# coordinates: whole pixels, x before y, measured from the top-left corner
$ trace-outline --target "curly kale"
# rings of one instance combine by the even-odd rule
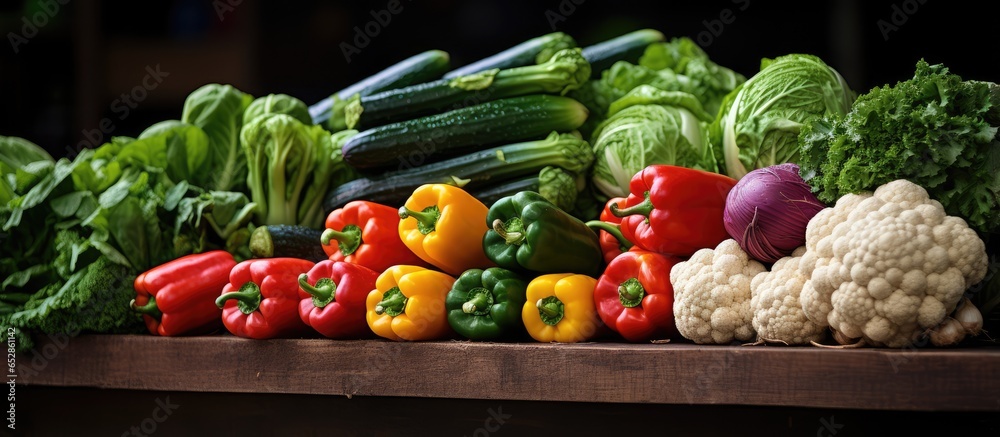
[[[949,214],[964,218],[970,226],[983,233],[997,232],[1000,228],[1000,140],[997,136],[999,95],[996,84],[963,80],[942,65],[929,65],[922,60],[917,63],[915,76],[894,86],[876,88],[858,98],[847,116],[817,119],[803,128],[799,136],[802,176],[813,188],[820,200],[831,204],[844,194],[868,191],[895,179],[907,179],[927,189],[931,197],[941,202]]]

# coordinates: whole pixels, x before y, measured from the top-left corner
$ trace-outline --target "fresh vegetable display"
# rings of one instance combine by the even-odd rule
[[[299,275],[298,279],[300,300],[298,304],[299,315],[304,323],[324,336],[330,338],[356,339],[370,336],[371,332],[367,327],[366,316],[366,303],[369,292],[376,288],[376,283],[379,273],[358,264],[328,260],[319,262],[306,273]]]
[[[560,209],[537,193],[526,191],[498,200],[489,210],[484,222],[489,228],[481,242],[487,257],[501,267],[511,270],[545,273],[579,273],[597,277],[601,270],[603,257],[597,235],[578,219]]]
[[[677,256],[689,256],[699,249],[714,247],[728,237],[723,222],[723,213],[726,197],[737,181],[722,175],[681,167],[665,165],[650,165],[632,177],[630,185],[630,193],[623,209],[614,204],[609,208],[612,214],[622,218],[621,229],[624,237],[642,249]]]
[[[596,284],[593,295],[598,313],[604,324],[627,340],[633,342],[667,339],[677,334],[674,317],[674,290],[671,284],[672,278],[665,272],[670,272],[679,260],[675,258],[649,251],[630,251],[622,254],[609,263],[605,271]]]
[[[218,307],[222,309],[222,321],[228,331],[235,336],[252,339],[266,339],[299,336],[308,332],[308,327],[299,316],[299,275],[309,272],[314,266],[314,262],[293,258],[271,258],[267,259],[248,260],[238,264],[230,271],[229,283],[225,285],[215,302]]]
[[[148,330],[152,335],[167,336],[208,333],[220,329],[222,312],[215,304],[215,300],[230,280],[230,273],[237,263],[229,252],[219,250],[189,255],[171,261],[138,275],[134,282],[136,297],[131,302],[132,309],[141,314]]]
[[[539,276],[529,282],[526,292],[526,302],[522,308],[522,320],[529,335],[538,342],[547,342],[573,343],[589,340],[601,332],[602,324],[595,305],[594,292],[597,280],[591,277],[579,274],[559,273]]]
[[[421,341],[442,339],[453,335],[445,307],[445,299],[455,283],[455,278],[444,273],[414,266],[392,266],[377,277],[375,289],[370,291],[366,299],[366,318],[368,325],[374,333],[381,337],[391,340]]]
[[[266,94],[256,98],[226,84],[208,84],[190,92],[177,119],[153,123],[134,138],[121,136],[59,160],[26,139],[0,136],[0,329],[14,336],[16,352],[31,350],[40,335],[145,332],[162,337],[214,334],[223,325],[230,334],[249,339],[320,337],[315,340],[424,341],[453,339],[566,343],[600,340],[632,342],[686,341],[701,345],[760,344],[796,346],[909,348],[993,342],[980,334],[1000,321],[1000,182],[1000,85],[963,78],[921,59],[912,78],[856,95],[835,68],[813,55],[793,54],[762,60],[761,70],[749,78],[716,63],[694,41],[644,29],[581,48],[561,31],[542,36],[452,71],[450,55],[438,49],[416,54],[309,107],[291,94]]]
[[[428,264],[410,250],[401,239],[399,231],[400,219],[398,209],[368,201],[354,201],[330,213],[325,224],[326,228],[319,237],[322,249],[328,256],[330,260],[347,262],[360,265],[375,271],[381,272],[395,265],[405,265],[428,266]]]
[[[399,235],[404,244],[421,259],[452,275],[459,275],[467,269],[492,267],[495,263],[487,257],[484,251],[482,241],[488,229],[486,218],[489,211],[487,207],[461,189],[453,186],[441,184],[429,184],[417,188],[406,202],[399,210]]]
[[[449,324],[456,333],[471,340],[498,340],[506,338],[516,338],[523,335],[524,329],[521,312],[526,300],[527,282],[517,273],[497,267],[493,267],[484,270],[474,269],[464,272],[456,281],[446,297],[445,306],[448,313],[447,318]]]

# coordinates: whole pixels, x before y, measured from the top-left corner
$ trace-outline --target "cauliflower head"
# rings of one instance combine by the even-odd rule
[[[905,180],[897,180],[881,186],[871,195],[845,195],[832,207],[819,212],[807,226],[806,251],[801,262],[801,271],[810,278],[804,285],[800,296],[803,309],[809,320],[820,326],[829,326],[850,338],[862,338],[876,346],[903,347],[913,342],[922,332],[939,324],[954,310],[965,290],[983,279],[988,269],[984,243],[963,219],[947,215],[939,202],[930,198],[923,188]]]
[[[756,275],[751,282],[752,299],[750,304],[753,314],[752,325],[760,340],[779,341],[792,345],[808,344],[812,341],[820,341],[825,336],[826,328],[811,321],[807,318],[800,303],[800,294],[804,285],[809,278],[800,266],[803,255],[806,251],[805,247],[800,247],[793,252],[791,256],[779,259],[772,267],[771,271]]]
[[[682,336],[699,344],[725,344],[734,340],[747,341],[754,339],[755,333],[751,325],[753,314],[750,309],[750,281],[757,275],[766,271],[765,267],[742,250],[734,239],[728,239],[719,244],[715,249],[702,249],[693,254],[689,260],[675,264],[670,273],[670,278],[674,293],[673,311],[677,329]]]

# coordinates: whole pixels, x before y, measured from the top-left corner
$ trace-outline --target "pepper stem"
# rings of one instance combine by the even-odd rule
[[[349,224],[340,231],[331,228],[325,229],[321,236],[321,244],[325,246],[330,245],[332,240],[336,240],[340,251],[345,257],[355,252],[362,243],[362,234],[361,229],[357,225]]]
[[[417,220],[417,228],[422,234],[427,235],[435,230],[437,221],[438,221],[441,215],[438,207],[434,205],[426,208],[420,212],[415,211],[408,209],[405,205],[399,208],[399,215],[400,219],[405,219],[409,217],[412,217]]]
[[[602,230],[614,236],[619,243],[620,248],[623,252],[633,248],[633,243],[625,238],[622,233],[620,225],[616,225],[611,223],[598,220],[594,220],[586,222],[586,225],[592,229],[598,230]]]
[[[322,308],[335,301],[336,283],[330,278],[320,278],[314,286],[308,283],[308,275],[304,273],[298,277],[298,282],[301,289],[312,296],[312,300],[315,307]]]
[[[511,245],[519,245],[523,243],[526,237],[524,231],[523,223],[520,218],[515,217],[508,220],[505,224],[502,219],[495,219],[492,224],[492,229],[505,240],[506,244]]]
[[[492,294],[488,289],[481,287],[476,287],[469,291],[468,295],[468,299],[462,306],[463,313],[479,316],[489,315],[491,309],[494,303],[494,298]]]
[[[392,317],[398,316],[404,312],[408,299],[401,291],[398,287],[393,287],[384,293],[382,301],[379,302],[374,309],[375,313],[379,315],[386,314]]]
[[[543,322],[548,325],[553,326],[557,325],[562,319],[565,313],[565,306],[556,296],[549,296],[536,301],[536,307],[538,308],[540,317]]]
[[[150,295],[149,298],[148,303],[142,306],[137,306],[135,298],[131,300],[130,305],[131,309],[141,314],[148,315],[158,319],[162,316],[162,312],[159,310],[155,300],[155,296]]]
[[[624,307],[629,308],[635,307],[640,305],[646,293],[643,286],[637,278],[633,277],[620,284],[618,290],[620,301]]]
[[[243,313],[248,315],[253,313],[258,309],[262,299],[261,292],[259,286],[252,282],[248,282],[242,286],[238,292],[225,293],[216,299],[216,305],[221,309],[229,299],[233,299],[237,300],[239,309]]]
[[[624,209],[620,209],[617,204],[613,203],[610,207],[610,212],[617,217],[625,217],[631,215],[640,215],[645,216],[648,220],[649,215],[654,209],[650,196],[650,192],[646,191],[644,194],[644,201]]]

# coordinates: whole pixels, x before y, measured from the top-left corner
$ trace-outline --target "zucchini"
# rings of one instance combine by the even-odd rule
[[[395,164],[402,168],[411,167],[472,150],[480,150],[486,146],[501,143],[539,138],[553,131],[570,131],[579,127],[586,120],[588,111],[582,104],[566,97],[543,95],[531,95],[498,100],[412,120],[390,124],[364,131],[346,141],[342,150],[344,160],[353,167],[359,169],[371,169],[384,168]]]
[[[589,79],[591,74],[589,64],[582,55],[580,49],[564,49],[555,54],[545,63],[501,70],[494,69],[475,74],[410,86],[355,99],[345,109],[347,127],[353,129],[359,125],[363,128],[369,128],[395,121],[410,119],[425,115],[504,98],[534,94],[562,94],[578,88]]]
[[[417,167],[388,173],[374,177],[361,178],[342,184],[329,193],[323,205],[327,213],[354,200],[365,200],[393,206],[401,205],[418,186],[430,183],[447,183],[463,187],[468,190],[493,185],[497,182],[528,175],[538,176],[539,171],[547,166],[555,166],[570,172],[582,174],[588,170],[594,158],[592,147],[577,134],[560,134],[553,132],[546,139],[507,145]]]
[[[257,227],[251,234],[249,245],[252,255],[257,258],[265,258],[288,257],[304,259],[315,262],[329,259],[321,246],[321,238],[322,232],[305,226],[289,225],[268,225]]]
[[[531,39],[496,54],[459,68],[445,74],[444,79],[451,79],[492,69],[504,69],[525,66],[545,62],[555,53],[563,49],[577,47],[575,40],[567,34],[560,32],[555,32]]]
[[[450,58],[448,53],[440,50],[429,50],[401,61],[361,81],[356,83],[309,107],[309,112],[315,124],[324,126],[334,132],[346,129],[343,123],[343,109],[349,100],[355,96],[366,96],[388,90],[425,82],[439,78],[450,66]]]
[[[644,52],[647,46],[653,43],[665,41],[665,37],[661,32],[651,29],[644,29],[636,31],[596,44],[583,48],[582,54],[592,66],[592,78],[601,78],[601,72],[611,67],[615,62],[626,61],[635,64]]]

